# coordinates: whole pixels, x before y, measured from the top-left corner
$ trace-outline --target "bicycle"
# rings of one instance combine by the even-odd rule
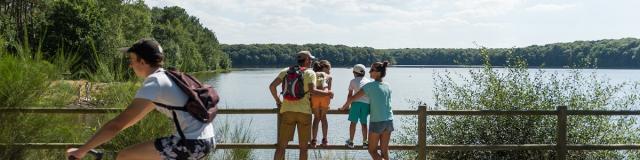
[[[101,160],[103,158],[104,154],[103,152],[93,149],[91,149],[88,153],[94,157],[95,157],[95,160]],[[73,156],[70,156],[66,158],[69,160],[79,160],[79,159]]]

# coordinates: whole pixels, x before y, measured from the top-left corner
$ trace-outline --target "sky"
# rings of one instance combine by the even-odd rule
[[[636,0],[146,0],[145,3],[151,7],[178,6],[184,8],[191,15],[199,18],[201,24],[215,32],[220,43],[227,44],[284,43],[296,44],[321,43],[336,45],[340,44],[350,46],[366,46],[380,49],[393,48],[474,48],[481,46],[492,48],[505,48],[584,40],[615,39],[629,37],[640,38],[640,1]]]

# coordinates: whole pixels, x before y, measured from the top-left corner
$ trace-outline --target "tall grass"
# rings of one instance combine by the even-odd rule
[[[56,69],[55,65],[43,59],[42,53],[26,45],[13,45],[18,47],[17,53],[10,53],[6,51],[4,47],[0,48],[0,82],[0,107],[5,108],[16,108],[28,106],[48,106],[57,103],[61,101],[54,101],[48,102],[42,100],[47,98],[47,95],[55,94],[51,89],[58,89],[61,87],[52,85],[52,81],[56,80],[61,77],[60,71]],[[0,126],[0,143],[11,143],[32,142],[40,140],[49,140],[49,142],[66,138],[59,135],[51,136],[50,132],[44,129],[54,123],[64,124],[70,117],[53,117],[49,115],[31,116],[27,114],[9,114],[5,113],[0,115],[0,119],[3,123]],[[25,159],[27,150],[20,148],[0,149],[0,159]],[[64,92],[69,90],[60,89]]]
[[[42,94],[38,94],[49,87],[52,80],[53,80],[60,76],[54,66],[48,62],[43,60],[38,56],[32,56],[32,51],[22,50],[17,55],[10,54],[5,51],[0,51],[0,73],[3,73],[0,77],[0,107],[8,107],[29,105],[37,99]],[[34,53],[38,55],[42,53]]]
[[[247,122],[243,120],[238,123],[231,123],[228,119],[224,119],[220,125],[221,126],[216,126],[217,132],[216,130],[217,142],[220,143],[255,143],[255,137],[252,130],[251,131],[252,119]],[[230,149],[228,150],[218,150],[209,158],[212,159],[237,160],[241,160],[254,159],[253,154],[251,149]]]

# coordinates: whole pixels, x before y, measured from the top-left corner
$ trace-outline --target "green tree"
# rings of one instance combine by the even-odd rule
[[[593,74],[586,74],[579,70],[572,70],[569,75],[561,75],[557,73],[548,73],[543,70],[538,70],[533,72],[528,69],[526,61],[515,58],[508,58],[507,68],[501,70],[492,68],[487,50],[481,51],[485,58],[484,68],[480,70],[471,70],[468,75],[459,74],[441,73],[436,76],[435,97],[435,105],[430,110],[504,110],[508,111],[531,110],[555,110],[555,106],[566,105],[571,110],[629,110],[633,106],[638,105],[640,94],[626,91],[638,89],[639,83],[610,84],[607,80],[597,77]],[[546,116],[429,116],[427,124],[427,144],[555,144],[555,117]],[[568,135],[570,144],[623,144],[636,143],[640,141],[639,130],[635,118],[627,116],[569,116],[568,121]],[[553,159],[557,154],[552,151],[430,151],[428,157],[436,159]],[[571,151],[569,159],[611,159],[640,158],[638,154],[634,153],[613,151]],[[415,133],[417,133],[416,118],[403,118],[402,127],[403,131],[399,133],[401,138],[393,139],[397,143],[417,143]],[[409,159],[417,155],[413,152],[396,152],[395,156],[400,159]]]

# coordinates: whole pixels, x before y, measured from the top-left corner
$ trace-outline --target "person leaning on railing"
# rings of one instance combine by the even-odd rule
[[[310,67],[314,58],[309,51],[301,51],[295,56],[298,62],[295,66],[288,67],[279,72],[278,76],[273,80],[269,87],[271,93],[279,109],[279,113],[281,117],[277,146],[273,159],[280,160],[284,159],[285,149],[289,141],[293,137],[294,129],[298,128],[299,149],[300,149],[299,159],[304,160],[308,159],[308,144],[311,138],[311,111],[310,94],[328,96],[333,96],[333,92],[329,90],[325,91],[316,88],[316,76]],[[281,84],[285,86],[283,92],[284,100],[281,100],[277,93],[276,87]],[[300,90],[299,85],[300,79],[302,79],[302,86],[303,90]]]

